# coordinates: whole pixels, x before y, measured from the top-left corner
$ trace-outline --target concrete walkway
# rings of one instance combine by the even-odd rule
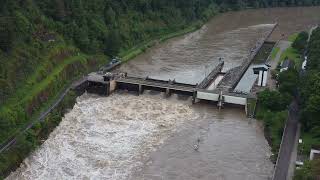
[[[269,62],[268,62],[271,67],[272,70],[275,70],[280,61],[281,57],[281,56],[285,50],[289,48],[291,46],[292,42],[283,40],[281,40],[277,43],[276,47],[280,48],[279,49],[279,50],[275,58],[276,59],[270,59]],[[271,71],[269,71],[268,78],[267,86],[271,89],[276,89],[276,81],[273,79],[272,78]]]
[[[290,165],[288,171],[287,180],[292,180],[294,177],[295,170],[296,168],[296,164],[298,153],[298,149],[300,134],[301,126],[299,123],[296,133],[296,138],[295,136],[294,146],[291,156]]]

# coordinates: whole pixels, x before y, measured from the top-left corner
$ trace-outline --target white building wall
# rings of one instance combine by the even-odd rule
[[[264,74],[262,86],[265,87],[267,84],[268,72],[266,71],[264,71]]]
[[[259,71],[258,82],[258,86],[261,86],[262,81],[262,77],[263,71]]]

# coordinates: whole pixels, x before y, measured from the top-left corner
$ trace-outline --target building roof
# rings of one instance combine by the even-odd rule
[[[253,68],[253,70],[255,74],[259,74],[259,71],[268,71],[270,67],[271,66],[269,66],[265,64],[260,64],[262,65],[255,65]]]

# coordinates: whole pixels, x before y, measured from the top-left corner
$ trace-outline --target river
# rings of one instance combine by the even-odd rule
[[[141,97],[122,92],[115,93],[109,97],[100,97],[95,95],[85,94],[77,99],[77,103],[71,111],[65,115],[60,125],[53,131],[45,142],[23,162],[18,170],[10,174],[7,179],[129,179],[137,180],[144,179],[191,179],[253,180],[268,179],[272,176],[273,166],[269,159],[271,151],[263,135],[263,130],[257,121],[253,119],[247,119],[242,108],[234,107],[228,107],[219,112],[214,104],[203,103],[192,105],[190,99],[183,97],[173,96],[167,99],[163,98],[163,94],[147,91]],[[127,71],[129,75],[140,76],[147,76],[163,79],[175,79],[180,82],[189,83],[198,83],[218,62],[219,57],[223,58],[226,63],[225,71],[240,65],[256,41],[270,29],[273,22],[277,21],[281,24],[270,39],[276,39],[312,26],[319,22],[319,7],[315,8],[302,8],[250,10],[223,14],[214,18],[200,30],[182,37],[175,38],[152,48],[120,68],[121,71]]]

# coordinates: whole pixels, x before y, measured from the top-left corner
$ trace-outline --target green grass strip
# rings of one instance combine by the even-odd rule
[[[295,33],[293,34],[288,37],[288,41],[293,42],[295,41],[299,34],[300,33]]]
[[[281,55],[280,60],[280,62],[282,62],[287,58],[293,61],[294,61],[296,66],[300,67],[300,66],[302,62],[301,63],[301,58],[299,52],[295,49],[291,47],[290,47],[284,51]]]
[[[277,55],[280,50],[280,48],[279,47],[275,47],[272,51],[271,54],[271,59],[274,60],[275,59]]]

